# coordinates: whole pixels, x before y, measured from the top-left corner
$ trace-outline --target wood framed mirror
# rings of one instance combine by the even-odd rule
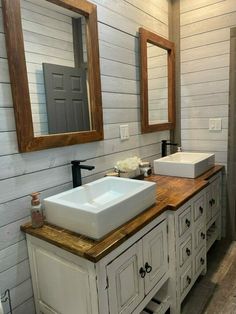
[[[154,33],[143,28],[139,28],[140,42],[140,85],[141,107],[141,129],[142,133],[155,132],[155,131],[170,130],[175,127],[175,48],[174,43]]]
[[[95,5],[85,0],[2,0],[2,4],[7,51],[18,142],[19,152],[26,152],[95,141],[103,139],[103,126],[98,37],[97,22],[97,11]]]

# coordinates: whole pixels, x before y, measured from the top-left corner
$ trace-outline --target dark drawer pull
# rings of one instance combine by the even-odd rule
[[[189,226],[190,228],[191,222],[190,224],[190,220],[186,219],[185,222],[188,228]]]
[[[187,282],[189,286],[191,282],[191,279],[188,275],[187,278]]]
[[[200,261],[200,262],[203,266],[205,262],[204,258],[201,258]]]
[[[213,202],[212,204],[212,200],[210,200],[209,203],[212,208]]]
[[[212,203],[214,206],[215,202],[215,199],[213,197],[212,199]]]
[[[145,264],[145,267],[146,273],[150,273],[152,270],[152,266],[149,265],[147,261]]]
[[[201,238],[204,239],[205,239],[206,236],[205,235],[202,231],[201,234]]]
[[[188,248],[186,248],[186,253],[189,257],[191,254],[191,250]]]
[[[141,276],[141,278],[144,278],[146,276],[146,272],[142,266],[139,271],[139,273]]]
[[[199,209],[200,213],[203,214],[203,207],[200,206]]]

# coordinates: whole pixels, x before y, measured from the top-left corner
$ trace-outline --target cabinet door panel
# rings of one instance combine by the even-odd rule
[[[167,242],[167,224],[165,220],[157,227],[147,234],[143,239],[143,246],[144,266],[147,272],[145,278],[145,293],[147,294],[157,283],[162,277],[168,269],[168,265]]]
[[[44,314],[49,313],[74,314],[76,310],[78,314],[92,314],[91,305],[91,301],[88,272],[83,267],[75,264],[41,248],[36,248],[34,252],[34,261],[36,265],[37,273],[37,290],[40,308]]]
[[[115,259],[112,263],[107,266],[107,274],[109,285],[108,290],[109,302],[110,314],[127,314],[132,312],[135,308],[142,300],[144,296],[144,281],[141,277],[139,273],[140,268],[143,266],[142,253],[142,241],[139,241],[121,255]]]
[[[214,217],[218,212],[220,208],[220,201],[221,197],[220,188],[220,177],[219,177],[211,183],[212,199],[211,198],[212,204],[212,217]]]

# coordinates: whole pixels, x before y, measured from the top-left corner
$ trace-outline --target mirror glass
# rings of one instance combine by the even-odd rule
[[[147,60],[148,98],[148,121],[150,125],[168,122],[168,70],[167,59],[168,55],[166,50],[152,44],[148,42],[147,47]]]
[[[14,109],[19,152],[27,152],[57,147],[102,140],[104,138],[101,90],[101,84],[97,19],[97,6],[86,0],[1,0],[4,20],[4,26]]]
[[[140,86],[141,108],[141,129],[142,133],[145,133],[173,129],[175,124],[175,71],[174,48],[174,43],[150,31],[143,28],[139,28],[140,40]]]
[[[82,15],[44,0],[21,0],[21,16],[26,64],[29,88],[33,126],[34,136],[83,131],[87,131],[91,130],[91,125],[89,95],[87,56],[87,19]]]

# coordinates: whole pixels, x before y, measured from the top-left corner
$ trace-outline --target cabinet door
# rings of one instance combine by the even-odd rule
[[[218,178],[211,183],[211,201],[212,213],[212,217],[214,217],[216,215],[220,208],[221,192],[220,185],[221,181],[219,176]]]
[[[164,221],[154,229],[147,234],[143,239],[143,249],[144,263],[144,267],[146,271],[145,282],[145,293],[147,294],[156,284],[162,277],[168,269],[168,265],[167,242],[167,225],[166,221]]]
[[[209,223],[212,217],[212,213],[211,200],[211,186],[208,186],[206,189],[206,222]]]
[[[142,242],[141,240],[130,248],[118,257],[110,264],[107,266],[108,288],[110,314],[116,314],[120,313],[125,314],[130,314],[141,301],[144,297],[144,281],[139,272],[143,266],[142,253]]]

